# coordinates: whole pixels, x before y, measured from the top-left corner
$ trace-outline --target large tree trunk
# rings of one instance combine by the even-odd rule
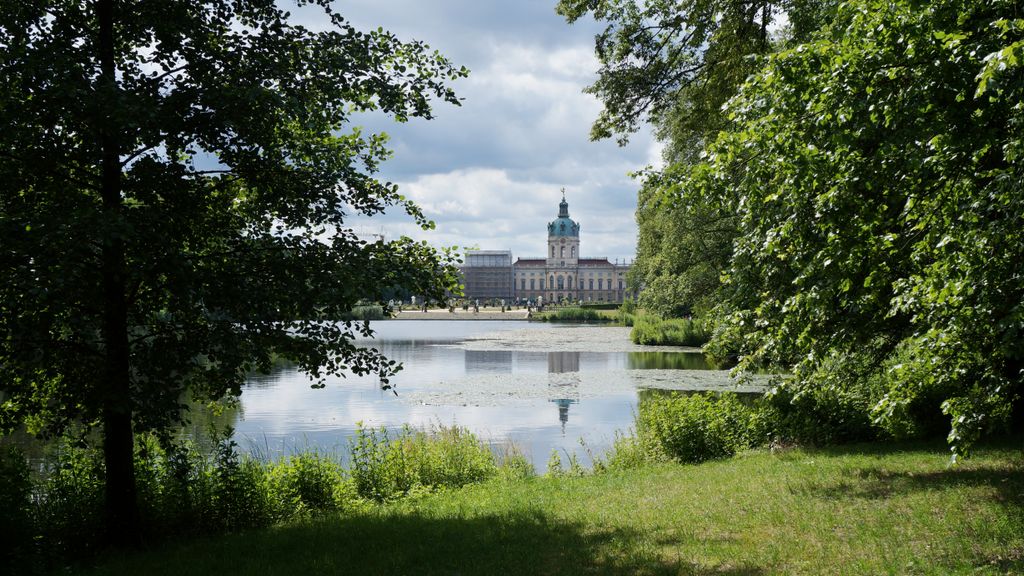
[[[101,190],[103,217],[102,266],[104,311],[102,334],[105,346],[104,392],[103,397],[104,455],[106,471],[105,491],[108,540],[114,545],[130,545],[140,542],[140,522],[133,463],[133,440],[128,331],[128,314],[126,296],[127,268],[122,226],[122,200],[119,132],[116,112],[118,103],[114,50],[114,0],[97,0],[96,7],[99,30],[99,54],[101,70],[98,94],[103,112],[97,116],[101,148]]]

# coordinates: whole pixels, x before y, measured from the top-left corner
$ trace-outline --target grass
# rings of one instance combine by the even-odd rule
[[[642,314],[632,317],[632,324],[631,339],[635,344],[648,345],[667,345],[699,347],[707,343],[710,338],[710,333],[697,320],[685,319],[662,319],[655,316]]]
[[[1000,574],[1024,572],[1024,461],[1018,440],[1012,448],[987,448],[952,469],[944,445],[865,445],[825,450],[754,451],[696,466],[661,464],[588,476],[511,480],[499,477],[484,483],[379,505],[357,512],[306,519],[273,528],[168,545],[150,551],[107,559],[84,573],[97,575],[142,574],[502,574]]]
[[[531,316],[531,320],[550,322],[585,323],[607,323],[614,322],[616,318],[616,311],[612,310],[599,310],[591,308],[571,307],[557,308],[542,312],[536,312]]]

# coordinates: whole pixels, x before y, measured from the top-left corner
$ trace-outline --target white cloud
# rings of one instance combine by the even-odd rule
[[[382,167],[381,177],[399,184],[402,193],[416,201],[437,225],[437,230],[424,234],[408,219],[392,215],[374,219],[364,225],[394,237],[404,234],[439,245],[477,245],[483,248],[512,249],[517,256],[539,255],[545,251],[546,223],[556,216],[561,187],[566,189],[572,217],[582,223],[581,253],[616,258],[631,257],[635,251],[636,226],[634,220],[637,183],[626,175],[660,160],[660,150],[646,130],[636,135],[625,149],[609,141],[589,142],[590,126],[602,108],[597,99],[582,90],[594,81],[598,64],[593,52],[593,37],[599,26],[582,21],[570,26],[555,14],[550,0],[523,0],[515,3],[468,0],[348,0],[337,5],[338,10],[361,29],[384,27],[404,39],[423,40],[456,63],[471,68],[470,76],[453,84],[464,105],[435,104],[435,120],[395,124],[378,114],[357,118],[369,132],[388,132],[396,156]],[[314,26],[316,15],[305,9],[300,14]]]

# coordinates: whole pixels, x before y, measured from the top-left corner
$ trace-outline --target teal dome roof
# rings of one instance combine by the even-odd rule
[[[580,225],[571,219],[568,212],[568,204],[564,197],[564,191],[563,198],[559,205],[559,211],[558,218],[548,224],[548,230],[549,236],[562,237],[578,237],[579,233]]]

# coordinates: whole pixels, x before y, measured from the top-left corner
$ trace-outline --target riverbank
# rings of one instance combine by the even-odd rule
[[[1024,571],[1024,461],[1018,441],[1005,448],[981,448],[974,457],[951,469],[945,445],[863,445],[825,450],[752,451],[730,459],[693,466],[662,464],[581,477],[544,477],[521,480],[497,479],[486,483],[269,529],[175,544],[126,557],[110,558],[85,574],[215,575],[248,574],[752,574],[1009,574]]]

